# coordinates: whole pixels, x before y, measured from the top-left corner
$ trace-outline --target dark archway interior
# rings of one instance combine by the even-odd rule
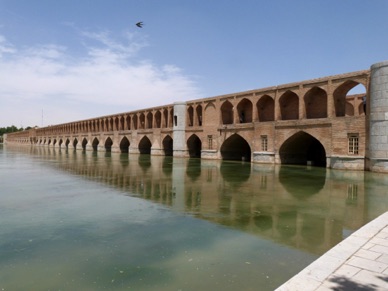
[[[139,150],[140,154],[150,154],[151,152],[151,147],[152,145],[150,141],[147,137],[143,137],[140,142],[139,145]]]
[[[98,147],[99,141],[96,137],[93,141],[92,145],[93,151],[97,151],[98,149]]]
[[[112,144],[113,146],[113,140],[112,142],[111,138],[108,137],[108,138],[105,143],[105,148],[107,152],[111,152]]]
[[[85,150],[86,148],[86,146],[88,142],[86,138],[84,138],[82,142],[82,149]]]
[[[172,156],[173,154],[173,140],[170,136],[166,136],[163,141],[163,148],[165,156]]]
[[[128,153],[129,151],[130,142],[129,141],[127,137],[123,137],[123,138],[120,143],[120,152],[123,153]]]
[[[312,136],[304,132],[298,132],[298,133],[289,138],[281,147],[279,151],[280,158],[282,164],[306,165],[310,165],[320,167],[326,167],[326,153],[324,148],[320,142]]]
[[[189,153],[189,156],[192,158],[200,158],[201,156],[201,152],[202,144],[200,139],[195,135],[193,135],[188,139],[187,144],[188,149]]]
[[[246,140],[241,137],[240,135],[236,134],[235,134],[226,139],[225,142],[222,144],[221,149],[221,155],[223,160],[230,160],[247,161],[251,162],[251,150],[249,145]]]

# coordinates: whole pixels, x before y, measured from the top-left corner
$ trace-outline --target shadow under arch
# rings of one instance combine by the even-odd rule
[[[251,162],[251,150],[249,145],[247,141],[239,135],[238,134],[234,134],[227,138],[222,145],[220,150],[221,154],[223,160],[228,160],[247,161]]]
[[[323,146],[316,138],[305,132],[301,131],[288,138],[279,149],[279,153],[281,164],[307,165],[308,164],[319,167],[326,167],[326,152]]]

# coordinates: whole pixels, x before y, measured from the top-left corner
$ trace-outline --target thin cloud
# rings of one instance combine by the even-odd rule
[[[41,108],[43,103],[54,109],[56,104],[79,102],[83,104],[88,103],[88,113],[85,112],[85,116],[95,116],[91,111],[94,105],[99,106],[103,105],[115,107],[119,106],[128,111],[168,104],[178,101],[200,98],[200,92],[191,76],[185,75],[182,69],[172,64],[157,65],[152,60],[139,60],[137,56],[139,51],[147,45],[144,40],[137,41],[136,35],[128,33],[119,41],[113,38],[109,32],[82,32],[85,53],[75,56],[70,53],[70,48],[56,44],[50,44],[38,45],[27,48],[16,48],[8,42],[5,36],[0,35],[0,100],[6,105],[8,100],[12,99],[14,105],[19,101],[25,104],[38,102]],[[58,110],[67,110],[62,105]],[[0,111],[2,116],[8,113]],[[106,111],[107,115],[115,112]]]

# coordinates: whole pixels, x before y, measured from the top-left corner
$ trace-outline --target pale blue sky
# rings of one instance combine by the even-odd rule
[[[388,0],[221,0],[0,0],[0,127],[11,125],[22,126],[47,125],[61,123],[189,100],[266,87],[366,69],[375,63],[388,59]],[[138,21],[144,21],[144,28],[135,27]]]

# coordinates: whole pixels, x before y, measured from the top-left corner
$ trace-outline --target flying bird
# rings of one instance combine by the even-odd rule
[[[143,24],[143,22],[139,22],[135,24],[137,25],[136,26],[140,28],[142,28]]]

